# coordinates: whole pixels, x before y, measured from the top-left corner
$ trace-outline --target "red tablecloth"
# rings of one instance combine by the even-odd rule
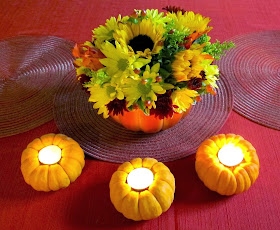
[[[27,132],[17,135],[0,139],[0,229],[37,229],[109,229],[113,228],[126,229],[252,229],[280,229],[280,178],[278,174],[278,169],[280,162],[279,152],[280,144],[280,132],[254,123],[233,112],[219,133],[235,133],[241,135],[255,146],[260,160],[260,174],[255,184],[246,192],[235,196],[227,197],[221,196],[207,189],[197,176],[194,168],[195,156],[191,156],[177,161],[166,163],[176,178],[176,190],[174,203],[168,211],[158,218],[150,221],[134,222],[126,219],[115,210],[109,199],[109,189],[108,185],[112,174],[117,168],[118,164],[103,162],[87,157],[85,167],[80,177],[66,189],[50,193],[37,192],[24,182],[20,169],[20,159],[22,150],[35,138],[50,132],[59,133],[58,129],[53,121]],[[0,39],[18,35],[53,35],[80,42],[91,39],[91,29],[103,23],[109,16],[125,15],[130,14],[134,8],[161,8],[170,4],[180,6],[188,10],[192,10],[212,18],[211,25],[215,29],[208,34],[214,39],[224,40],[236,35],[264,30],[280,30],[280,4],[278,0],[234,0],[200,0],[194,1],[172,0],[152,1],[148,0],[136,1],[129,0],[117,1],[108,0],[76,1],[36,0],[30,1],[8,0],[0,2]]]

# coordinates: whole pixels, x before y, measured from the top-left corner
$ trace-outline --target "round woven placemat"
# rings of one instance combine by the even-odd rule
[[[88,102],[88,95],[81,89],[81,85],[76,81],[75,72],[71,71],[66,77],[56,94],[54,104],[54,113],[55,121],[60,131],[76,140],[87,154],[101,160],[120,163],[138,157],[152,157],[163,162],[179,159],[189,155],[195,153],[202,141],[214,134],[220,129],[226,120],[233,106],[233,99],[231,90],[228,82],[222,78],[218,83],[219,87],[218,94],[214,96],[209,95],[203,96],[203,100],[193,107],[188,115],[175,126],[167,130],[154,134],[147,134],[140,132],[129,131],[110,119],[105,119],[92,108],[92,104]]]
[[[280,31],[265,31],[238,36],[231,39],[237,46],[225,55],[227,56],[222,58],[218,63],[221,72],[229,80],[233,90],[235,100],[234,101],[234,110],[245,117],[255,122],[274,129],[280,130],[280,38]]]
[[[74,43],[61,38],[50,36],[19,36],[0,41],[0,52],[2,57],[0,60],[0,137],[8,136],[27,131],[53,119],[53,100],[57,87],[62,79],[69,71],[73,69],[71,49],[73,48]]]

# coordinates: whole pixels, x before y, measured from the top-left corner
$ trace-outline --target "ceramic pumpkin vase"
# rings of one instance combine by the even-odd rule
[[[120,124],[127,129],[133,131],[141,131],[145,133],[156,133],[162,130],[165,130],[170,128],[174,126],[175,125],[188,114],[191,109],[191,105],[185,112],[181,113],[174,113],[172,117],[164,118],[165,119],[160,119],[154,115],[148,115],[150,116],[145,115],[143,111],[141,109],[137,109],[132,111],[124,111],[123,114],[115,115],[110,114],[110,115],[113,119],[115,121]]]

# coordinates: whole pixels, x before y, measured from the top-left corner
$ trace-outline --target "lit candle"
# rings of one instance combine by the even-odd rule
[[[48,164],[49,165],[54,164],[60,161],[61,157],[61,150],[58,146],[54,145],[49,145],[40,150],[39,153],[38,157],[40,162],[44,164]]]
[[[127,178],[127,182],[129,186],[136,190],[142,190],[147,188],[153,183],[154,177],[153,172],[150,170],[146,168],[141,167],[133,170],[128,174]]]
[[[243,161],[244,157],[244,155],[242,149],[233,145],[234,144],[226,144],[228,145],[224,145],[219,151],[218,154],[218,158],[220,162],[226,166],[230,166],[229,167],[238,165],[239,164]]]

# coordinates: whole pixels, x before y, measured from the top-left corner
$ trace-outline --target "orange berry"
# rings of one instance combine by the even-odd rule
[[[144,86],[148,81],[147,79],[142,79],[141,82]]]
[[[146,10],[142,10],[141,12],[141,16],[144,17],[146,16]]]
[[[209,93],[212,95],[216,95],[217,93],[213,90]]]
[[[137,19],[138,17],[138,12],[134,11],[130,16],[131,17]]]
[[[139,108],[139,105],[135,103],[134,105],[133,103],[133,109],[135,109],[135,110]]]
[[[207,85],[206,88],[206,92],[211,93],[212,89],[213,90],[211,86],[209,85]]]
[[[200,96],[197,96],[196,99],[197,103],[198,102],[202,100]]]
[[[164,46],[164,42],[162,41],[160,41],[156,44],[159,46]]]
[[[138,74],[142,71],[139,69],[134,69],[134,73],[137,74]]]
[[[159,74],[156,78],[157,83],[158,82],[161,82],[162,80],[162,78]]]
[[[173,29],[168,32],[169,34],[173,34],[175,31],[175,29]]]
[[[148,107],[153,103],[149,100],[146,100],[145,102],[145,106]]]

